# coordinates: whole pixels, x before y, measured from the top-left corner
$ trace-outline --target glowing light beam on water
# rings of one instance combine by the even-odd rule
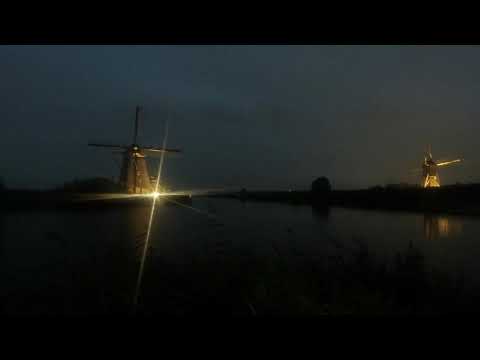
[[[158,191],[164,162],[165,154],[163,151],[161,154],[157,177],[154,191],[149,194],[127,195],[126,197],[152,197],[152,203],[146,235],[142,253],[136,286],[134,301],[134,309],[133,307],[134,314],[136,313],[141,286],[150,238],[151,230],[156,207],[156,202],[160,197],[169,196],[164,198],[167,201],[181,206],[207,216],[210,217],[216,218],[216,216],[210,213],[181,203],[171,199],[170,196],[183,196],[187,195],[191,197],[192,193],[181,192],[165,193],[161,193]],[[168,120],[167,118],[165,134],[163,141],[162,147],[166,149],[166,145],[168,136]],[[192,191],[200,194],[207,194],[210,190],[204,190],[202,191]],[[217,191],[220,189],[214,189]]]
[[[83,194],[76,194],[73,201],[75,202],[94,201],[108,200],[135,199],[145,199],[166,197],[185,196],[203,196],[212,194],[216,194],[230,192],[234,192],[236,189],[222,188],[213,188],[211,189],[194,189],[177,191],[169,192],[161,192],[155,191],[151,193],[145,194],[136,194],[114,193]],[[156,187],[158,188],[160,182],[156,181]],[[162,157],[165,155],[161,155]]]
[[[158,191],[159,183],[161,176],[164,160],[164,152],[162,152],[161,155],[155,187],[154,191],[151,195],[153,199],[150,214],[146,237],[141,259],[139,271],[137,281],[134,302],[134,314],[136,312],[143,274],[144,270],[144,266],[148,248],[152,224],[154,216],[155,210],[156,201],[160,194]],[[167,118],[165,134],[163,141],[162,147],[166,149],[166,145],[168,134],[168,118]]]
[[[217,216],[206,211],[201,210],[197,208],[183,204],[174,200],[166,198],[165,200],[167,201],[186,208],[194,211],[212,218],[217,218]]]

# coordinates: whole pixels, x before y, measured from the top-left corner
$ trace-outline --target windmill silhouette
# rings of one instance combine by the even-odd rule
[[[449,161],[441,162],[435,162],[433,159],[430,146],[428,146],[427,154],[424,158],[424,161],[422,165],[423,174],[422,177],[422,185],[424,188],[435,187],[440,187],[440,181],[438,173],[438,168],[441,167],[456,163],[461,161],[461,159],[457,159]]]
[[[151,183],[156,180],[149,176],[148,168],[146,160],[147,156],[153,156],[165,153],[178,153],[182,150],[150,146],[139,146],[138,139],[139,117],[141,108],[137,105],[136,111],[133,140],[131,145],[120,145],[100,143],[88,143],[89,146],[109,148],[120,150],[123,156],[120,174],[120,184],[125,191],[130,194],[141,194],[152,193],[154,190],[154,185]]]

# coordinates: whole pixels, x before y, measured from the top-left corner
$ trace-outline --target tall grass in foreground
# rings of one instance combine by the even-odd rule
[[[394,262],[390,264],[380,262],[363,246],[346,255],[291,259],[244,257],[240,256],[219,258],[215,260],[207,259],[184,266],[174,266],[158,262],[151,264],[150,275],[145,281],[144,304],[144,314],[180,315],[271,316],[375,315],[422,315],[476,313],[475,301],[480,294],[477,290],[464,288],[462,278],[455,278],[444,273],[427,268],[424,257],[411,246],[402,254],[398,254]]]
[[[477,302],[480,298],[480,290],[465,286],[462,279],[428,267],[422,254],[411,245],[389,263],[380,261],[363,245],[341,255],[312,257],[292,254],[288,256],[256,256],[251,249],[240,251],[229,249],[225,239],[217,239],[212,244],[213,254],[191,258],[189,263],[175,264],[150,256],[147,260],[137,316],[238,316],[242,317],[360,315],[424,315],[478,313]],[[45,265],[56,269],[39,269],[38,274],[32,274],[32,284],[45,273],[50,278],[48,287],[26,292],[8,293],[8,306],[3,308],[5,315],[110,316],[130,316],[138,264],[134,249],[125,244],[113,249],[102,248],[88,256],[77,257],[70,251],[66,240],[50,235],[65,248],[66,258],[53,260]]]

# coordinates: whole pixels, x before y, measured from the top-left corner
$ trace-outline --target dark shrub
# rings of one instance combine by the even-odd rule
[[[62,190],[68,192],[89,192],[108,193],[112,193],[121,192],[121,186],[108,178],[90,178],[92,179],[76,180],[64,184]]]

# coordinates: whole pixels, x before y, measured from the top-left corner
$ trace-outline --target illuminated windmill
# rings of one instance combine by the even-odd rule
[[[435,187],[440,187],[440,183],[438,173],[438,167],[446,166],[451,164],[456,163],[461,161],[461,159],[457,159],[449,161],[442,162],[436,163],[433,159],[430,148],[429,149],[422,165],[423,174],[422,177],[422,185],[424,188]]]
[[[144,146],[138,145],[137,140],[139,120],[140,107],[136,106],[136,112],[133,141],[131,145],[119,145],[92,143],[87,144],[91,146],[113,148],[121,151],[123,155],[122,164],[120,174],[120,183],[127,193],[132,194],[141,194],[152,193],[154,190],[154,185],[151,183],[155,180],[149,176],[146,160],[146,156],[154,156],[163,153],[178,153],[182,150],[172,149],[168,149],[160,147]]]

